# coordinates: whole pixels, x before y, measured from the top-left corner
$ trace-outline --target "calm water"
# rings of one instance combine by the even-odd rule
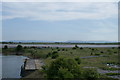
[[[22,64],[23,66],[24,60],[26,57],[20,56],[3,56],[1,57],[0,58],[1,60],[2,58],[2,78],[20,78],[21,77],[20,75],[21,69]]]
[[[2,55],[0,53],[0,80],[2,77]]]

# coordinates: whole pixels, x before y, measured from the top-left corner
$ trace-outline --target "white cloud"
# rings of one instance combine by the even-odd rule
[[[0,0],[3,2],[118,2],[120,0]]]
[[[31,20],[44,20],[51,21],[68,20],[85,19],[95,19],[99,20],[100,19],[104,19],[114,17],[118,14],[117,10],[118,12],[117,4],[115,3],[95,3],[97,2],[89,3],[84,2],[82,3],[71,3],[73,2],[69,3],[48,3],[50,2],[46,3],[27,3],[23,2],[25,3],[3,3],[3,19],[8,19],[21,18],[25,18]]]

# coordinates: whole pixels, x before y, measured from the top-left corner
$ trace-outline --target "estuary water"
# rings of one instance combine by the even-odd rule
[[[22,56],[16,56],[11,55],[7,56],[4,56],[0,57],[0,59],[2,59],[1,63],[3,64],[1,64],[2,66],[2,78],[20,78],[21,76],[20,77],[21,68],[22,64],[23,66],[24,60],[26,57]],[[1,74],[0,73],[0,75],[1,75]],[[0,67],[1,67],[1,66],[0,66]]]
[[[68,45],[70,44],[21,44],[19,45],[30,47],[34,46],[37,47],[73,47],[76,46],[72,44]],[[77,45],[79,47],[118,47],[118,45]],[[0,44],[1,45],[3,45],[0,47],[4,47],[6,45],[11,48],[14,47],[15,47],[19,44]]]

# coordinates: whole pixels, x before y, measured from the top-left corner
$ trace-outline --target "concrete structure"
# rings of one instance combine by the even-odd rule
[[[38,59],[25,59],[24,65],[22,65],[21,70],[21,76],[23,77],[28,75],[33,72],[37,70],[42,69],[43,64],[42,60]]]

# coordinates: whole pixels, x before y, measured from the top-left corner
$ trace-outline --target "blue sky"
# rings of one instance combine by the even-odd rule
[[[44,3],[42,2],[36,3],[24,2],[22,3],[13,2],[9,3],[3,3],[2,8],[3,15],[1,16],[3,17],[2,26],[3,40],[31,40],[50,41],[66,41],[70,40],[89,41],[114,41],[118,41],[118,11],[117,13],[118,8],[117,3],[107,2],[105,3],[104,1],[103,3],[99,2],[88,2],[90,3],[84,2],[68,2],[70,3],[62,2],[57,3],[53,2],[48,2]]]

